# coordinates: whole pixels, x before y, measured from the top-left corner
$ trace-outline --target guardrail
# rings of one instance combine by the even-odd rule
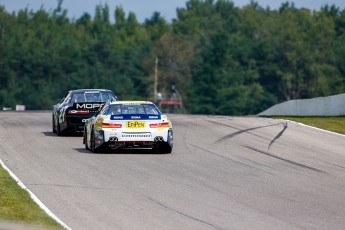
[[[344,94],[340,94],[332,96],[325,97],[321,97],[309,99],[303,99],[293,100],[281,103],[273,106],[262,112],[257,115],[260,116],[345,116],[345,92]]]

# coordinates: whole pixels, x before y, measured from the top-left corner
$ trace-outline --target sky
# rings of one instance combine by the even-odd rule
[[[95,10],[95,6],[99,4],[108,4],[110,8],[111,12],[115,9],[116,6],[121,6],[127,14],[131,11],[135,13],[139,22],[144,22],[145,19],[150,18],[155,11],[160,12],[161,16],[165,18],[167,21],[171,22],[173,18],[176,18],[176,9],[185,7],[187,0],[64,0],[62,6],[63,9],[67,9],[69,18],[78,18],[85,12],[93,15]],[[0,0],[0,5],[5,6],[6,11],[11,13],[18,10],[27,8],[30,10],[36,11],[42,7],[48,11],[55,9],[58,2],[57,0]],[[318,10],[323,6],[327,4],[329,5],[333,4],[341,9],[345,9],[345,0],[295,0],[289,2],[294,2],[296,8],[307,8],[313,10]],[[283,2],[287,0],[257,0],[260,6],[265,7],[269,6],[272,9],[276,9],[280,7]],[[242,7],[250,3],[250,0],[233,0],[235,6]]]

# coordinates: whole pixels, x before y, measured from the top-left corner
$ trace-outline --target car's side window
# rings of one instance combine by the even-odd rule
[[[64,102],[68,104],[68,102],[69,104],[71,100],[71,96],[69,95],[68,94],[65,98]]]
[[[66,99],[70,96],[70,93],[69,93],[65,95],[62,99],[60,103],[62,103],[66,101],[67,103]]]

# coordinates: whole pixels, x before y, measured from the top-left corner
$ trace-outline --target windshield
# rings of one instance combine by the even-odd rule
[[[159,109],[158,111],[157,107],[152,104],[117,104],[115,105],[110,105],[107,116],[108,115],[112,115],[129,114],[141,114],[156,115],[160,114]]]
[[[73,103],[92,102],[101,102],[116,101],[116,99],[112,93],[110,92],[91,91],[86,91],[88,92],[82,92],[74,93],[71,98],[71,102]]]

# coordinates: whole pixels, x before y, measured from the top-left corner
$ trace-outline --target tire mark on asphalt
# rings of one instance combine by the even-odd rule
[[[166,209],[174,212],[181,215],[193,220],[194,220],[201,223],[209,226],[215,229],[223,230],[225,228],[222,228],[213,224],[207,222],[197,218],[189,215],[187,214],[172,208],[150,197],[147,197],[150,201]]]
[[[288,127],[287,122],[285,123],[279,123],[270,125],[255,127],[242,130],[240,130],[236,132],[232,133],[221,138],[214,142],[216,144],[221,142],[227,139],[232,138],[243,133],[245,133],[254,130],[269,127],[280,125],[282,124],[283,126],[283,130],[281,131],[273,138],[268,146],[268,150],[266,151],[269,151],[270,147],[281,137]],[[218,122],[209,121],[211,122],[219,124]]]
[[[328,162],[325,161],[325,163],[336,167],[341,169],[345,169],[345,167],[343,166],[342,166]]]
[[[215,143],[219,143],[227,139],[229,139],[241,134],[244,133],[254,130],[263,128],[275,126],[283,124],[284,126],[284,123],[278,123],[276,124],[269,125],[263,126],[255,127],[242,130],[240,130],[236,132],[232,133],[221,138],[216,141],[215,142]],[[279,138],[281,135],[278,137]]]
[[[288,163],[308,169],[318,172],[322,173],[326,173],[324,171],[308,166],[297,162],[280,157],[269,153],[269,152],[262,151],[258,149],[249,146],[241,145],[244,147],[248,149],[252,150],[256,152],[258,152],[271,157],[284,161]]]
[[[71,188],[84,189],[101,190],[114,190],[113,188],[99,187],[82,186],[71,185],[57,184],[49,184],[39,183],[41,184],[35,183],[26,184],[29,186],[36,186],[53,187],[60,187]]]
[[[199,149],[215,155],[217,156],[233,162],[241,164],[246,166],[250,166],[242,162],[238,161],[235,160],[220,154],[212,151],[208,149],[203,148],[199,146],[193,144],[189,144],[192,146]]]
[[[267,151],[263,151],[247,146],[241,145],[244,147],[263,154],[295,165],[318,172],[325,173],[324,171],[315,168],[296,162],[277,156],[269,153],[269,150],[272,145],[282,136],[287,129],[288,127],[287,122],[285,123],[280,123],[264,126],[255,127],[237,131],[237,132],[232,133],[221,138],[216,141],[215,143],[219,143],[227,139],[232,138],[243,133],[262,128],[270,127],[283,124],[283,129],[274,137],[268,146]]]
[[[243,166],[251,168],[254,168],[261,171],[268,173],[271,173],[268,171],[263,169],[250,164],[247,164],[243,162],[227,157],[218,153],[212,151],[208,149],[203,148],[199,146],[193,144],[189,144],[192,146],[199,149],[204,151],[215,155],[221,158],[223,158],[229,161],[234,162]],[[256,163],[258,164],[257,161]]]
[[[279,132],[275,138],[271,141],[268,147],[267,152],[268,152],[272,144],[282,136],[285,131],[288,127],[287,123],[282,123],[284,127],[283,126],[283,130]]]
[[[238,130],[242,130],[241,129],[230,125],[219,122],[218,122],[211,120],[205,120],[211,123],[219,125],[224,126]],[[260,138],[266,139],[265,137],[252,133],[252,135],[253,135]]]

